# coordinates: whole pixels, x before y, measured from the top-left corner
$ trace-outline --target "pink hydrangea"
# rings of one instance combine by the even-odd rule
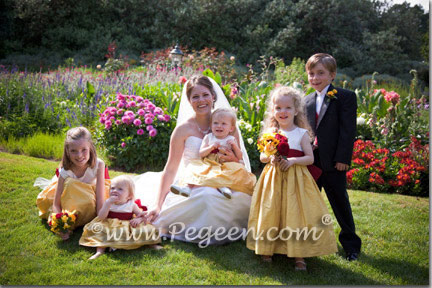
[[[158,115],[157,118],[159,121],[164,121],[165,117],[164,119],[164,115]]]
[[[123,108],[125,106],[124,101],[123,103],[122,101],[118,103],[117,106],[119,108]]]
[[[170,115],[166,114],[165,113],[164,118],[165,122],[169,122],[171,118]]]
[[[99,120],[100,123],[103,124],[104,124],[106,120],[105,119],[104,117],[100,117]]]
[[[142,123],[140,119],[135,119],[133,122],[134,125],[136,126],[140,126]]]
[[[149,136],[151,137],[155,137],[157,134],[157,130],[155,129],[153,129],[149,131]]]
[[[121,115],[125,112],[124,111],[123,109],[119,109],[118,111],[117,109],[117,115]]]
[[[136,107],[136,102],[134,101],[130,101],[132,102],[129,102],[130,107]]]
[[[138,129],[137,132],[138,135],[140,135],[144,134],[144,130],[142,129]]]
[[[148,125],[146,128],[147,131],[150,131],[154,129],[155,128],[151,125]]]
[[[108,122],[105,122],[105,129],[108,130],[112,127],[112,123],[110,121],[106,121]]]
[[[117,94],[117,99],[121,101],[124,101],[125,99],[125,95],[124,95],[120,93]]]
[[[115,123],[116,125],[120,125],[122,123],[121,120],[116,120]]]
[[[144,116],[145,115],[145,111],[143,109],[139,109],[138,112],[138,113],[140,116]]]
[[[124,148],[126,145],[125,141],[124,143],[123,141],[121,144],[121,148],[122,146]]]
[[[153,111],[156,107],[154,104],[150,103],[147,105],[147,108],[151,111]]]
[[[141,96],[137,96],[136,99],[137,102],[139,103],[143,101],[144,100]]]

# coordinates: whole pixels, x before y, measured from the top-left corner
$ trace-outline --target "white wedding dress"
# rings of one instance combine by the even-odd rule
[[[208,187],[194,187],[190,196],[186,197],[168,192],[158,218],[152,224],[160,229],[161,235],[183,241],[198,243],[202,247],[211,244],[221,244],[237,240],[244,237],[246,232],[251,201],[251,196],[241,192],[234,191],[231,199],[226,198],[214,188]],[[162,172],[148,172],[134,177],[137,198],[141,199],[142,204],[148,206],[149,210],[156,206],[156,199],[160,183]],[[182,160],[177,172],[176,179],[180,177],[188,163],[193,159],[199,159],[199,148],[203,139],[190,135],[186,140]],[[184,122],[195,113],[187,99],[185,83],[182,93],[177,124]],[[217,96],[214,108],[231,108],[223,92],[213,79],[209,78]],[[238,133],[246,169],[250,172],[250,165],[249,160],[240,131],[237,124]]]
[[[202,246],[209,244],[220,244],[240,239],[247,228],[251,197],[245,193],[233,191],[232,199],[228,199],[214,188],[208,187],[197,187],[192,189],[190,197],[186,197],[169,192],[164,203],[159,216],[153,224],[157,228],[161,229],[161,234],[177,240],[198,243]],[[150,209],[155,206],[156,196],[160,183],[160,178],[163,172],[147,172],[134,178],[136,189],[136,197],[140,199],[143,205],[148,205]],[[199,150],[202,139],[194,136],[189,136],[185,142],[182,167],[179,167],[177,175],[181,173],[190,160],[199,158]]]

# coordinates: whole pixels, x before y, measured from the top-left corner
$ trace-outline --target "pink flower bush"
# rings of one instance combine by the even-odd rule
[[[106,133],[115,133],[114,135],[124,135],[125,130],[130,135],[129,139],[139,136],[147,135],[150,137],[154,137],[158,134],[157,127],[171,120],[170,115],[164,113],[163,109],[154,105],[151,101],[140,96],[130,95],[125,95],[118,93],[115,101],[110,101],[109,106],[105,108],[104,112],[99,114],[99,121],[103,126],[105,130],[110,130]],[[127,144],[129,140],[120,137],[119,145],[124,148]],[[124,106],[127,110],[122,109]]]

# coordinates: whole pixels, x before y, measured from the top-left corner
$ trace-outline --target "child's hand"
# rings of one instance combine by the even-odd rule
[[[271,155],[270,158],[270,164],[275,165],[279,163],[281,159],[281,157],[279,156]]]
[[[131,220],[130,221],[130,225],[135,228],[136,227],[140,224],[145,221],[145,218],[141,217],[137,217]]]
[[[227,142],[227,144],[231,144],[230,145],[235,147],[236,145],[237,147],[237,144],[235,140],[236,139],[229,139]]]
[[[119,197],[117,196],[110,196],[106,201],[107,203],[112,204],[113,204],[119,200]]]
[[[283,172],[287,171],[289,167],[290,167],[294,164],[292,160],[286,159],[281,159],[280,164],[280,168],[282,172]]]
[[[213,144],[213,149],[217,149],[221,146],[219,142],[217,142]]]

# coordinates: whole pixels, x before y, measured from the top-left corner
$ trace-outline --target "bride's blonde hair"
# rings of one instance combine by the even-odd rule
[[[261,134],[271,132],[277,132],[280,130],[280,126],[274,115],[273,111],[276,97],[290,97],[293,99],[295,111],[298,113],[294,117],[294,124],[299,127],[307,130],[312,140],[313,132],[305,116],[302,103],[301,96],[300,92],[294,88],[286,86],[281,86],[271,91],[266,103],[266,110],[264,118],[264,124],[261,130]]]

